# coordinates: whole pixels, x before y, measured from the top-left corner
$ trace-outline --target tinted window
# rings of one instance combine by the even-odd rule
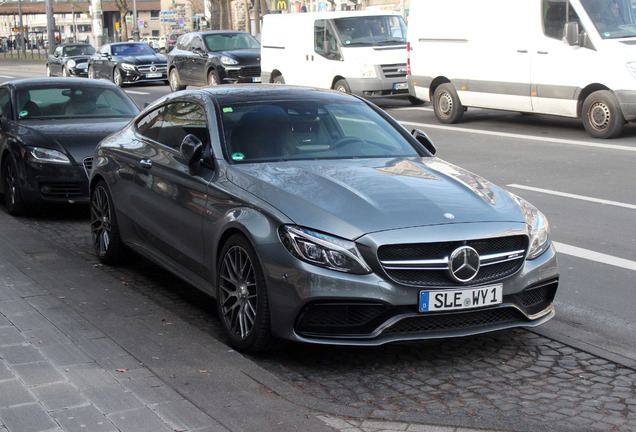
[[[179,102],[165,106],[153,111],[139,121],[137,126],[139,133],[147,137],[178,151],[183,138],[189,134],[194,134],[206,145],[209,141],[209,136],[205,114],[205,111],[197,105],[189,102]]]
[[[0,102],[1,116],[7,118],[11,118],[11,106],[10,93],[7,88],[0,88]]]
[[[333,22],[341,40],[346,45],[370,45],[393,44],[402,44],[406,43],[406,26],[401,17],[392,15],[387,16],[369,16],[357,17],[334,19]]]
[[[194,37],[190,45],[190,50],[192,51],[197,48],[202,50],[205,51],[205,48],[203,42],[200,37]]]
[[[140,43],[138,44],[134,44],[112,45],[113,55],[121,56],[125,56],[129,55],[131,56],[151,54],[155,54],[155,51],[147,44]]]
[[[241,103],[221,107],[227,154],[233,162],[253,162],[257,161],[344,158],[396,157],[420,156],[418,152],[403,135],[369,106],[361,102],[357,102],[291,101],[281,101],[258,104]]]
[[[77,45],[75,46],[70,46],[64,47],[64,56],[74,56],[87,55],[91,55],[95,53],[95,51],[93,47],[89,45]]]
[[[543,5],[544,17],[543,24],[544,34],[549,37],[561,40],[563,37],[563,32],[566,22],[571,21],[578,22],[580,27],[581,25],[577,15],[573,8],[563,0],[543,0]]]
[[[209,51],[220,51],[238,49],[260,49],[259,43],[250,35],[246,33],[214,34],[204,36],[205,43]]]
[[[163,123],[164,114],[167,108],[165,107],[161,107],[150,112],[139,120],[137,124],[137,129],[140,134],[148,138],[156,141],[158,140],[159,132]]]

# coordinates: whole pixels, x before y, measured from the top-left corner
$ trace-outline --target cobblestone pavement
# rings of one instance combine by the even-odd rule
[[[494,430],[539,431],[636,431],[636,371],[525,330],[514,330],[473,337],[413,344],[390,345],[376,348],[353,348],[295,345],[251,359],[306,395],[302,404],[325,413],[323,420],[337,429],[349,431],[421,430],[417,423],[454,425],[425,430],[454,431],[463,428],[489,428]],[[102,268],[133,290],[140,292],[189,323],[223,340],[212,300],[155,266],[140,258],[128,266]],[[65,247],[73,249],[85,259],[98,265],[91,248],[86,208],[77,208],[72,212],[66,211],[22,219],[24,223],[45,233]]]

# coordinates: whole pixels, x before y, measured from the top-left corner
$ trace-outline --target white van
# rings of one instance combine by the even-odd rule
[[[411,2],[408,30],[409,71],[408,84],[411,95],[423,100],[432,102],[436,116],[443,123],[459,122],[468,106],[581,118],[588,133],[595,138],[611,138],[620,135],[626,121],[636,121],[636,2],[629,0],[420,0]]]
[[[350,11],[346,12],[295,13],[287,14],[269,14],[264,16],[261,40],[261,72],[262,82],[301,85],[349,92],[366,98],[399,96],[409,97],[406,79],[406,26],[400,15],[387,13]],[[412,103],[421,103],[413,98]]]

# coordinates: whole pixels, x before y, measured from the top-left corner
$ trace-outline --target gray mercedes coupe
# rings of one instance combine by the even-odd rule
[[[265,350],[279,338],[311,343],[370,346],[392,342],[463,336],[516,327],[534,327],[552,319],[559,272],[546,218],[533,205],[473,174],[434,156],[435,148],[423,132],[415,130],[411,134],[379,108],[362,99],[344,93],[288,86],[236,85],[176,92],[154,102],[121,131],[103,140],[96,149],[90,180],[91,225],[94,250],[102,262],[113,265],[126,257],[129,248],[145,256],[216,298],[219,316],[231,346],[246,353]]]

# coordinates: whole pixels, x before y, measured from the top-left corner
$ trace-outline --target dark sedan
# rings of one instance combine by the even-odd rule
[[[106,78],[121,87],[125,84],[144,82],[154,82],[159,81],[167,83],[167,59],[165,55],[158,53],[146,43],[138,42],[124,42],[120,43],[112,43],[103,45],[88,61],[88,78]]]
[[[88,203],[88,172],[91,166],[93,152],[98,142],[108,135],[123,128],[140,111],[126,93],[111,83],[80,78],[41,78],[9,82],[0,86],[0,184],[8,211],[14,215],[24,214],[31,208],[45,204],[64,203]]]
[[[373,104],[345,93],[273,85],[257,86],[226,86],[173,93],[153,103],[124,129],[101,142],[94,153],[97,163],[90,176],[93,247],[102,263],[116,263],[129,246],[217,298],[218,313],[230,344],[241,351],[266,350],[276,337],[318,344],[375,345],[391,342],[470,335],[515,327],[535,327],[554,316],[553,301],[558,286],[559,272],[546,217],[526,201],[469,172],[433,156],[435,147],[421,131],[410,133]]]
[[[46,67],[46,76],[83,77],[88,77],[88,58],[95,53],[94,47],[89,44],[83,44],[63,44],[56,47],[53,53],[48,56]]]
[[[168,69],[171,91],[183,90],[187,85],[206,86],[212,86],[228,83],[261,83],[260,54],[260,45],[249,33],[236,31],[191,32],[179,37],[176,46],[168,55]]]

